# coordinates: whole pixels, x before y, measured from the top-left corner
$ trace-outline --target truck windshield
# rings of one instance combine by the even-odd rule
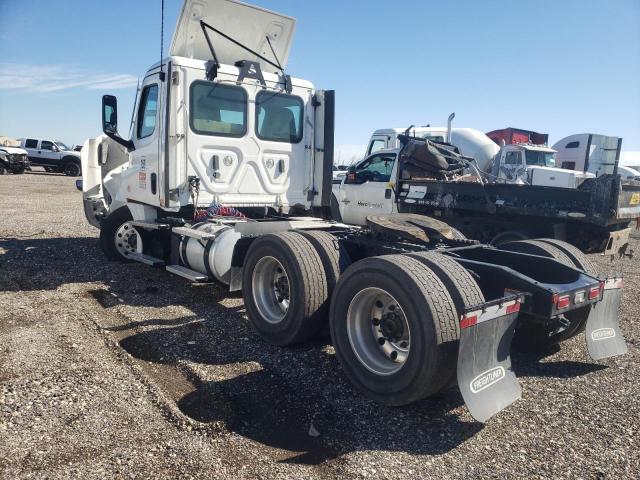
[[[528,150],[525,152],[526,164],[529,165],[541,166],[550,167],[555,167],[555,152],[536,151],[532,150]]]

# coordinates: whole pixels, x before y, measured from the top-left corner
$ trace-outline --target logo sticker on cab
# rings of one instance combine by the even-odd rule
[[[611,328],[602,328],[600,329],[594,330],[591,334],[591,338],[595,341],[608,339],[616,336],[615,330]]]
[[[505,370],[502,366],[498,366],[493,368],[482,373],[474,378],[470,383],[470,388],[473,393],[478,393],[483,390],[489,387],[498,382],[504,378],[506,374]]]

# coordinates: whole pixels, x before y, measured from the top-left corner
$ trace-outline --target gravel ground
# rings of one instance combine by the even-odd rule
[[[141,264],[108,264],[97,243],[97,231],[86,224],[73,178],[36,172],[0,177],[0,464],[4,478],[374,478],[378,479],[453,478],[637,478],[640,474],[640,423],[638,366],[639,259],[622,263],[626,279],[622,326],[630,347],[627,356],[596,363],[589,359],[581,336],[544,355],[513,355],[514,367],[523,387],[523,398],[484,425],[473,421],[456,390],[405,408],[383,408],[361,397],[345,380],[331,346],[321,342],[282,350],[265,344],[249,327],[241,298],[213,285],[198,286]],[[614,269],[606,258],[593,256],[603,269]],[[640,252],[640,241],[633,240],[633,247]]]

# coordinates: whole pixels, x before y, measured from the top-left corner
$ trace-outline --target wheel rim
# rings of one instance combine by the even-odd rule
[[[408,322],[402,308],[395,298],[383,289],[371,287],[358,292],[350,302],[347,314],[347,332],[351,346],[358,360],[370,371],[379,375],[391,375],[400,370],[406,362],[409,356],[411,341],[411,336]]]
[[[260,314],[266,322],[276,324],[282,321],[287,314],[290,304],[290,288],[289,279],[286,271],[280,262],[274,257],[268,256],[260,259],[256,265],[252,277],[252,289],[254,302]]]
[[[69,175],[70,176],[75,176],[77,175],[79,170],[77,165],[73,164],[69,164],[65,166],[64,170],[65,174]]]
[[[139,235],[135,228],[131,224],[131,222],[126,222],[118,228],[114,236],[114,242],[116,250],[124,257],[127,258],[133,253],[142,253],[142,243]]]

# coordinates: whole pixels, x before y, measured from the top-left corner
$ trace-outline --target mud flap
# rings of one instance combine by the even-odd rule
[[[464,400],[471,414],[477,421],[484,422],[521,397],[521,388],[517,379],[511,368],[510,350],[520,306],[525,296],[512,295],[497,302],[490,302],[481,309],[475,308],[465,314],[460,321],[460,338],[457,369],[458,384]]]
[[[619,326],[619,309],[622,293],[622,284],[623,282],[621,278],[610,279],[605,282],[601,301],[593,305],[588,317],[586,324],[586,339],[588,351],[590,355],[594,360],[598,360],[627,353],[627,346],[624,338]]]

